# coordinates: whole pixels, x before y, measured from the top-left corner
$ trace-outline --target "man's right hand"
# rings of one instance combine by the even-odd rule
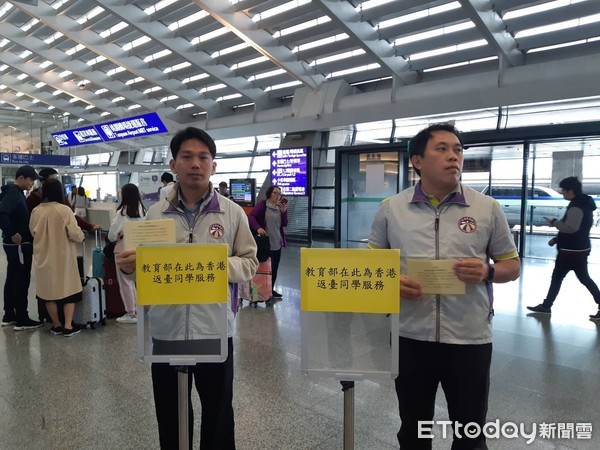
[[[136,268],[136,250],[128,250],[120,252],[115,252],[115,262],[118,268],[123,272],[127,274],[130,274],[134,272]]]
[[[412,279],[405,275],[400,275],[400,290],[401,298],[409,300],[417,300],[421,298],[423,293],[421,285],[416,281]]]
[[[13,235],[11,239],[14,244],[20,245],[22,242],[22,238],[20,234],[19,233],[15,233],[17,234]]]

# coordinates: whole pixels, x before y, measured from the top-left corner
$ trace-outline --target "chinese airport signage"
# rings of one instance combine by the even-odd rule
[[[168,130],[156,112],[146,114],[112,121],[91,126],[76,129],[66,130],[52,134],[52,136],[60,147],[67,147],[79,145],[99,143],[131,138],[136,138],[148,136],[154,134],[167,132]]]
[[[67,155],[47,155],[23,153],[0,153],[0,164],[29,165],[54,167],[55,166],[70,166],[70,157]]]
[[[308,147],[302,147],[298,148],[271,149],[271,184],[279,186],[284,196],[304,196],[308,195],[307,179],[307,173]]]

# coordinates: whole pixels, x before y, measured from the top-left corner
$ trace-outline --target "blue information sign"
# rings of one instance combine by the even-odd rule
[[[157,113],[153,112],[137,116],[121,119],[86,127],[70,130],[66,130],[51,134],[60,147],[67,147],[79,145],[98,143],[130,138],[137,138],[159,133],[163,133],[168,131],[166,127],[161,120]]]
[[[100,143],[104,141],[96,129],[92,126],[91,126],[81,128],[52,133],[52,136],[59,146],[60,147],[65,147],[89,144]]]
[[[304,196],[308,195],[307,177],[307,168],[308,152],[309,148],[305,147],[299,148],[275,149],[270,150],[271,156],[271,184],[279,186],[284,196]]]
[[[147,136],[152,134],[163,133],[168,131],[163,123],[157,113],[150,113],[142,115],[96,125],[97,130],[105,141],[111,141],[130,138]]]
[[[26,165],[45,166],[51,167],[60,166],[70,166],[70,157],[65,155],[46,155],[22,153],[0,153],[0,163],[3,164]]]

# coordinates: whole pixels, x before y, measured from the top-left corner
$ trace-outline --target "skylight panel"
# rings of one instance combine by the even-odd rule
[[[207,86],[199,90],[198,92],[201,94],[212,91],[224,88],[226,87],[226,85],[222,83],[218,83],[220,84],[210,85],[212,86]]]
[[[148,94],[154,92],[161,91],[163,88],[159,86],[155,86],[151,88],[149,88],[143,91],[143,94]]]
[[[38,89],[46,85],[46,83],[41,81],[35,84],[35,88],[39,88]]]
[[[509,11],[502,16],[503,19],[507,20],[534,14],[547,11],[558,8],[563,7],[582,2],[588,0],[559,0],[555,1],[547,2],[529,7],[522,8]]]
[[[299,85],[301,84],[301,82],[297,80],[296,80],[289,82],[271,86],[265,88],[265,92],[269,92],[272,91],[286,88]]]
[[[273,8],[267,10],[253,16],[252,19],[255,22],[286,12],[304,5],[310,3],[312,0],[294,0],[289,2]]]
[[[85,46],[81,44],[77,44],[66,51],[64,52],[68,55],[71,56],[80,51],[86,48]]]
[[[291,52],[296,53],[302,51],[306,51],[306,50],[329,44],[335,42],[344,40],[350,37],[345,33],[341,33],[336,35],[310,42],[302,44],[293,48]]]
[[[96,95],[100,95],[106,92],[108,92],[108,89],[104,88],[102,88],[96,91],[95,92]]]
[[[81,122],[85,120],[82,118],[78,118],[77,122]]]
[[[122,101],[126,99],[122,96],[118,96],[113,99],[112,100],[113,103],[117,103]]]
[[[32,54],[33,53],[29,50],[25,50],[18,56],[22,59],[24,59],[28,57],[28,56]]]
[[[105,111],[101,113],[100,116],[103,117],[111,114],[109,113],[111,112]]]
[[[400,24],[409,22],[426,17],[431,16],[456,9],[461,7],[459,2],[455,1],[447,4],[432,8],[429,8],[425,10],[416,12],[380,22],[374,29],[382,29]]]
[[[162,0],[154,4],[144,10],[144,11],[147,15],[151,15],[160,10],[174,3],[179,0]]]
[[[292,34],[299,31],[303,31],[307,29],[315,27],[331,21],[331,18],[327,16],[321,16],[321,17],[290,27],[280,30],[276,31],[273,35],[274,38],[278,38],[284,36]]]
[[[78,24],[83,24],[100,14],[104,11],[104,8],[97,6],[91,10],[86,14],[78,19],[77,20]]]
[[[7,64],[4,64],[0,65],[0,72],[1,72],[7,69],[8,67],[8,65]]]
[[[101,37],[105,38],[129,26],[129,24],[124,21],[121,21],[121,22],[102,32],[100,34]]]
[[[143,62],[151,62],[163,57],[169,55],[173,52],[169,49],[165,49],[148,56],[144,58]]]
[[[176,107],[177,111],[178,110],[190,108],[194,106],[192,103],[187,103]]]
[[[193,14],[175,22],[171,23],[168,27],[172,32],[180,28],[190,24],[198,21],[208,16],[209,15],[205,10],[201,10]]]
[[[224,27],[222,27],[218,29],[204,34],[193,39],[190,43],[193,45],[198,45],[199,43],[208,41],[226,34],[230,32],[230,30]]]
[[[117,74],[126,70],[124,67],[119,66],[115,68],[110,70],[107,72],[107,76],[112,76]]]
[[[143,35],[145,36],[143,36],[132,41],[122,46],[123,50],[128,51],[138,46],[146,43],[152,40],[151,39],[150,37]]]
[[[56,10],[60,9],[63,5],[67,3],[72,0],[58,0],[51,4],[52,8],[53,8]]]
[[[72,97],[69,99],[69,103],[74,103],[78,101],[79,101],[79,99],[75,97]]]
[[[9,2],[4,2],[4,3],[0,8],[0,18],[2,17],[9,11],[13,8],[13,5]]]
[[[5,38],[4,37],[1,41],[0,39],[0,48],[2,48],[11,42],[11,41]]]
[[[527,53],[534,53],[552,50],[556,49],[569,47],[579,45],[600,41],[600,37],[596,37],[594,38],[582,39],[580,40],[563,43],[548,46],[540,47],[528,50]]]
[[[205,73],[203,73],[191,77],[185,78],[184,79],[182,82],[183,84],[187,84],[187,83],[203,79],[209,77],[209,75]]]
[[[142,77],[137,77],[126,81],[125,84],[129,86],[130,85],[146,80]]]
[[[396,39],[393,43],[394,46],[398,46],[409,43],[416,42],[456,32],[476,27],[472,21],[469,21],[458,24],[444,27],[433,30],[428,31],[407,36]]]
[[[57,39],[63,36],[63,33],[59,32],[57,32],[53,34],[45,39],[44,42],[49,45]]]
[[[268,60],[265,56],[259,56],[259,57],[251,59],[241,62],[233,64],[230,68],[231,70],[235,70],[264,62]]]
[[[29,75],[25,73],[21,73],[18,77],[17,75],[17,79],[20,80],[20,81],[25,79],[29,77]]]
[[[496,55],[491,57],[489,57],[473,60],[467,61],[441,66],[425,69],[423,71],[424,73],[429,72],[433,72],[443,70],[469,65],[473,65],[478,63],[490,61],[499,59]]]
[[[128,110],[132,110],[137,109],[141,107],[141,105],[137,104],[135,104],[130,106],[129,105]]]
[[[179,70],[192,66],[190,62],[183,62],[178,64],[177,64],[167,68],[162,71],[166,74]]]
[[[216,98],[216,102],[220,102],[233,99],[242,97],[243,96],[239,93],[235,93],[235,94],[228,95]]]
[[[55,109],[55,106],[50,105],[46,108],[50,111],[52,110]]]
[[[542,26],[520,31],[515,34],[515,38],[519,38],[531,36],[534,36],[551,32],[560,31],[567,29],[590,24],[600,22],[600,14],[597,14],[588,16],[570,20],[548,25]]]
[[[171,96],[164,97],[160,99],[161,104],[162,103],[165,103],[169,101],[179,99],[179,96],[175,95],[169,95]]]
[[[22,29],[25,33],[26,32],[38,23],[39,23],[39,20],[35,18],[32,19],[21,27],[21,31]]]
[[[63,71],[59,74],[60,79],[61,78],[64,78],[73,73],[69,70],[65,70]]]
[[[356,73],[364,72],[370,70],[376,69],[382,67],[377,63],[373,63],[371,64],[365,65],[334,72],[330,73],[331,74],[326,75],[326,78],[331,78],[343,76]]]
[[[16,92],[16,96],[19,97],[23,96],[24,94],[21,92]]]
[[[369,0],[363,2],[357,7],[355,8],[357,12],[365,11],[366,10],[386,4],[396,0]]]
[[[52,92],[52,96],[56,96],[55,97],[63,93],[63,92],[64,91],[56,89],[58,90],[56,90]]]
[[[30,101],[34,104],[37,104],[40,100],[36,98],[34,98]]]
[[[88,63],[85,63],[89,66],[93,66],[96,64],[106,60],[107,58],[101,55],[86,62]]]
[[[488,42],[484,39],[472,41],[429,51],[417,53],[409,56],[408,59],[412,61],[426,58],[459,51],[477,47],[486,45]]]
[[[218,51],[212,53],[210,56],[214,59],[227,54],[242,50],[248,47],[248,43],[244,42]]]
[[[48,67],[53,64],[51,61],[48,60],[44,61],[44,62],[40,64],[40,68],[44,69]]]
[[[85,108],[85,110],[89,110],[95,108],[95,106],[93,105],[87,105]]]
[[[253,81],[275,76],[286,73],[283,69],[276,69],[271,71],[253,75],[248,78],[248,81],[252,82]]]
[[[328,56],[326,57],[316,59],[312,61],[309,65],[314,66],[340,60],[357,56],[367,53],[362,49],[356,49],[351,51],[350,51]]]

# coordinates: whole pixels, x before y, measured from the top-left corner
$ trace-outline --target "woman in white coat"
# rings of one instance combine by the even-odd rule
[[[33,265],[35,269],[37,299],[44,302],[53,324],[51,332],[56,335],[73,336],[81,330],[73,325],[72,319],[76,303],[82,300],[82,286],[77,266],[77,247],[84,239],[84,234],[77,224],[76,220],[69,206],[65,205],[62,184],[57,179],[49,179],[42,186],[42,203],[32,210],[30,221],[30,229],[34,239],[33,244]],[[59,304],[64,312],[64,323],[60,322],[58,311]]]
[[[144,220],[146,210],[141,200],[140,193],[136,185],[130,183],[123,186],[121,190],[121,202],[117,209],[117,212],[110,227],[108,235],[108,240],[112,242],[116,242],[115,249],[115,254],[123,250],[123,226],[126,221],[137,221]],[[119,323],[137,323],[137,312],[136,307],[137,293],[134,281],[124,276],[121,271],[117,268],[116,272],[121,296],[126,311],[125,315],[116,319]]]

